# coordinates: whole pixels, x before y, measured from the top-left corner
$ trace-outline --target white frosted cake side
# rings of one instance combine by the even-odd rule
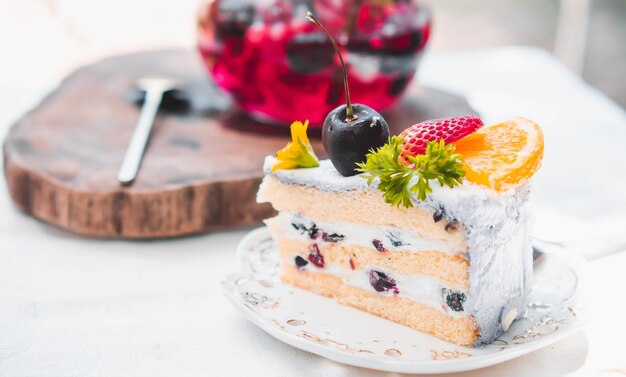
[[[385,203],[374,181],[370,187],[361,176],[342,177],[328,160],[320,161],[320,167],[271,171],[274,157],[267,157],[265,165],[265,177],[258,194],[258,202],[270,202],[280,214],[266,222],[277,244],[281,258],[281,279],[288,283],[336,299],[340,302],[462,345],[479,346],[493,341],[523,312],[524,302],[532,275],[532,250],[530,240],[531,205],[528,185],[501,193],[466,182],[451,189],[431,181],[432,191],[424,201],[414,200],[414,208],[395,207]]]

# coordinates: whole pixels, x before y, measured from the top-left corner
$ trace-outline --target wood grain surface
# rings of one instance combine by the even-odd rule
[[[263,175],[261,169],[264,157],[283,147],[288,140],[288,128],[267,125],[254,121],[232,107],[228,97],[215,88],[195,52],[175,50],[150,52],[116,57],[79,69],[64,80],[56,90],[14,124],[4,143],[5,173],[11,197],[21,210],[41,220],[79,234],[98,237],[145,238],[173,237],[216,230],[256,225],[274,213],[270,206],[255,203],[256,191]],[[139,111],[133,84],[140,76],[165,75],[181,79],[189,107],[173,106],[180,103],[173,99],[157,117],[150,142],[137,178],[131,187],[120,187],[116,176]],[[473,113],[464,99],[435,89],[412,87],[399,103],[383,114],[395,134],[419,120]],[[318,132],[312,132],[312,141],[319,157],[324,157]]]

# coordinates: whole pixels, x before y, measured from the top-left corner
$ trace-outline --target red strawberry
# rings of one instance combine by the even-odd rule
[[[444,119],[427,120],[412,126],[400,133],[399,137],[405,140],[401,153],[400,162],[406,165],[410,164],[406,156],[414,156],[425,153],[428,141],[438,141],[442,138],[446,144],[454,142],[474,132],[484,125],[480,118],[470,115],[466,116]]]

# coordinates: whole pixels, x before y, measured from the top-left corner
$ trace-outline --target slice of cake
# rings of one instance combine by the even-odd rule
[[[475,116],[423,122],[408,129],[371,153],[348,174],[340,174],[335,166],[344,162],[334,149],[330,160],[317,161],[306,138],[306,126],[298,122],[292,125],[293,142],[275,156],[265,160],[265,177],[258,193],[258,202],[270,202],[279,214],[265,222],[277,245],[281,263],[281,281],[335,299],[339,302],[463,346],[477,346],[494,341],[523,311],[525,297],[532,277],[532,250],[530,240],[529,180],[540,165],[543,149],[543,137],[537,124],[522,118],[486,127]]]

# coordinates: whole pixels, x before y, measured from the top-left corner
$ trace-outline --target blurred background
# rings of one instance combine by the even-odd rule
[[[165,48],[196,48],[196,16],[199,0],[0,0],[0,82],[13,90],[28,91],[46,85],[53,85],[77,67],[111,55]],[[626,104],[626,0],[431,0],[430,4],[434,10],[433,36],[429,48],[435,51],[468,49],[504,45],[532,45],[552,51],[573,70],[580,73],[583,79],[610,97],[623,108]]]

